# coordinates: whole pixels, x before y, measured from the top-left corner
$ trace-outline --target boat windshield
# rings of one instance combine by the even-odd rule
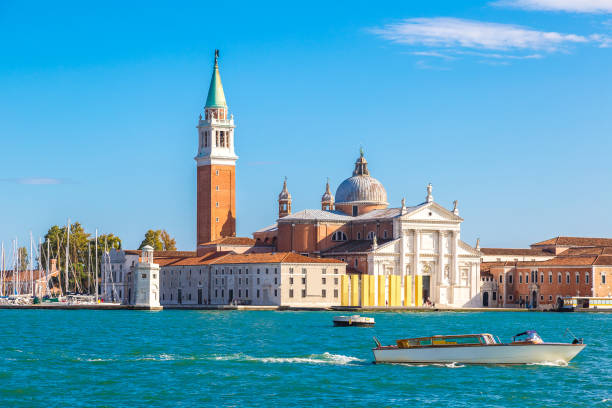
[[[529,330],[524,332],[523,332],[513,336],[512,341],[514,343],[537,343],[535,344],[543,343],[543,341],[536,331],[534,330]]]
[[[459,335],[437,336],[396,340],[399,348],[423,347],[432,346],[442,346],[465,345],[490,344],[495,344],[494,338],[488,334],[477,334],[473,335]]]

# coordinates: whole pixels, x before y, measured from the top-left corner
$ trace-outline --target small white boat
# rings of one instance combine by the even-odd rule
[[[367,317],[363,317],[359,315],[354,315],[350,316],[338,316],[334,317],[333,322],[334,326],[356,326],[360,327],[369,326],[374,326],[375,322],[374,318]]]
[[[536,332],[531,330],[515,335],[510,343],[502,343],[498,341],[490,334],[445,335],[397,340],[397,345],[381,346],[379,341],[375,339],[377,347],[373,349],[374,358],[376,363],[398,363],[419,364],[452,363],[475,364],[519,364],[542,363],[567,363],[575,357],[586,346],[581,339],[576,339],[571,343],[545,343]]]

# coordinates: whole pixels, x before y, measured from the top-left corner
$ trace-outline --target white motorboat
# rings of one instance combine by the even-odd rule
[[[367,317],[363,317],[359,315],[353,315],[351,316],[338,316],[334,317],[333,322],[334,326],[356,326],[360,327],[373,326],[375,322],[374,318]]]
[[[582,343],[582,339],[576,339],[571,343],[545,343],[535,331],[531,330],[515,335],[510,343],[502,343],[490,334],[444,335],[397,340],[397,345],[381,346],[380,342],[375,338],[377,347],[373,349],[374,358],[376,363],[398,363],[419,364],[452,363],[475,364],[519,364],[542,363],[567,363],[575,357],[586,345]]]

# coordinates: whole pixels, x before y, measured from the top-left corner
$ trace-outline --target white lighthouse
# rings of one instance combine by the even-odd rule
[[[145,308],[160,308],[159,293],[159,265],[154,263],[153,262],[153,248],[148,245],[143,247],[141,257],[136,267],[134,283],[135,285],[135,306]]]

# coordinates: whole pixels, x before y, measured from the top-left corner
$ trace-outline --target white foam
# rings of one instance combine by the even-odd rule
[[[349,365],[353,363],[366,361],[355,357],[335,354],[333,354],[326,352],[322,354],[317,354],[301,357],[254,357],[240,353],[222,356],[214,356],[212,359],[219,361],[247,361],[267,363],[280,363],[317,364],[344,365]]]
[[[558,360],[554,362],[545,362],[531,363],[526,364],[528,365],[549,366],[565,367],[568,366],[568,362],[562,360]]]

